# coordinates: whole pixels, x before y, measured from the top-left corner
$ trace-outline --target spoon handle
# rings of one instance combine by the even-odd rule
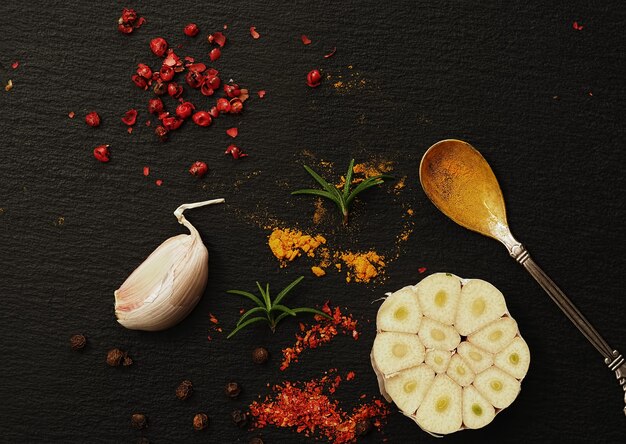
[[[543,270],[537,265],[523,246],[519,243],[512,248],[508,248],[511,256],[526,269],[570,320],[592,344],[604,358],[604,362],[615,375],[624,392],[624,401],[626,405],[626,365],[624,357],[616,350],[611,348],[604,339],[576,307],[565,294]],[[626,407],[624,407],[624,413],[626,416]]]

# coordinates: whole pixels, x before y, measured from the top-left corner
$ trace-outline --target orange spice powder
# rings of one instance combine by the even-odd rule
[[[314,236],[306,234],[299,230],[286,228],[286,229],[275,228],[269,236],[268,244],[273,254],[281,263],[281,268],[286,266],[288,262],[290,262],[304,253],[310,257],[314,257],[316,249],[321,245],[325,244],[326,240],[323,236],[319,235]]]

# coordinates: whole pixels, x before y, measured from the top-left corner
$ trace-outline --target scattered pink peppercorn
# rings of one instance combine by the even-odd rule
[[[183,102],[177,106],[176,111],[176,115],[182,119],[186,119],[190,117],[195,109],[195,106],[190,102]]]
[[[311,44],[311,41],[306,35],[302,34],[301,39],[304,45],[308,45]]]
[[[168,131],[164,126],[160,125],[159,124],[156,128],[155,126],[155,133],[160,140],[161,141],[163,142],[167,140],[167,137]]]
[[[206,163],[201,161],[197,161],[192,164],[192,165],[189,170],[190,174],[200,178],[204,176],[207,172],[208,171],[208,167]]]
[[[210,116],[214,119],[218,117],[219,115],[219,111],[217,107],[215,106],[214,106],[210,108],[209,112]]]
[[[185,79],[186,82],[191,88],[196,89],[200,88],[203,84],[204,82],[204,78],[202,74],[198,72],[194,71],[190,71],[186,74]]]
[[[138,114],[136,109],[132,109],[127,111],[121,119],[123,123],[129,126],[131,126],[135,124],[136,123],[137,115]]]
[[[240,148],[233,144],[229,145],[225,152],[225,154],[231,154],[234,159],[237,159],[248,156],[248,154],[243,153]]]
[[[207,75],[205,79],[205,83],[211,88],[215,90],[216,89],[220,87],[221,81],[219,77],[218,78],[217,73],[213,74],[212,72],[207,72]]]
[[[15,70],[16,69],[19,67],[20,63],[20,62],[16,60],[17,61],[15,61],[11,64],[11,68]]]
[[[238,128],[234,127],[233,127],[226,130],[227,135],[228,135],[233,138],[236,138],[238,134]]]
[[[225,84],[223,88],[226,95],[230,98],[238,97],[241,93],[241,91],[238,85],[236,84]]]
[[[167,85],[161,81],[157,81],[154,85],[153,88],[153,92],[157,95],[163,95],[167,93]]]
[[[307,85],[310,87],[316,87],[320,85],[321,81],[321,74],[319,70],[315,69],[310,71],[307,75]]]
[[[200,88],[201,93],[205,96],[211,96],[214,94],[215,90],[212,88],[211,87],[209,83],[205,81]]]
[[[223,112],[230,112],[231,106],[229,101],[225,98],[221,98],[217,100],[216,106],[218,111]]]
[[[145,23],[145,19],[143,17],[139,17],[135,10],[126,8],[122,10],[122,14],[118,20],[118,31],[124,34],[131,34],[134,30],[139,28]]]
[[[160,75],[160,79],[165,82],[170,81],[172,80],[175,74],[175,73],[174,69],[170,66],[164,64],[160,69],[159,73]]]
[[[143,169],[143,175],[147,177],[148,175],[149,177],[150,172],[150,168],[148,166],[144,166]]]
[[[136,86],[142,89],[146,90],[148,89],[148,85],[146,79],[141,76],[137,74],[131,75],[131,79]]]
[[[183,120],[176,117],[175,117],[167,116],[169,117],[164,117],[162,120],[162,124],[168,131],[172,131],[177,129],[182,125],[183,121]]]
[[[253,27],[250,27],[250,33],[253,39],[258,39],[260,38],[260,34],[256,31],[256,27],[255,26],[251,26]]]
[[[151,40],[150,45],[151,51],[158,57],[163,57],[167,51],[168,45],[167,41],[163,38],[162,37],[158,37]]]
[[[243,109],[243,103],[239,98],[235,98],[230,101],[230,112],[234,114],[236,114],[240,113]]]
[[[183,87],[177,83],[173,82],[168,85],[168,95],[172,97],[177,98],[181,96],[183,92]]]
[[[98,127],[100,124],[100,117],[97,112],[91,112],[86,115],[85,120],[86,124],[92,127]]]
[[[187,66],[188,70],[192,72],[199,73],[205,72],[207,68],[205,64],[201,63],[194,63]]]
[[[257,93],[260,99],[263,99],[265,97],[266,93],[266,91],[264,90],[259,90]]]
[[[164,109],[164,105],[161,99],[159,98],[154,98],[149,100],[148,105],[148,112],[151,114],[160,114]]]
[[[183,30],[184,34],[190,37],[195,37],[199,32],[200,31],[198,27],[195,23],[190,23],[185,26]]]
[[[109,145],[101,145],[94,148],[93,153],[94,157],[99,161],[103,163],[105,163],[109,162],[110,158],[110,156]]]
[[[158,178],[155,182],[156,185],[160,187],[163,183],[163,180],[159,179]]]
[[[208,36],[207,39],[209,43],[214,43],[220,46],[220,47],[224,47],[226,40],[226,38],[223,33],[218,31]]]
[[[192,118],[193,122],[200,126],[205,127],[207,127],[211,125],[212,121],[212,119],[210,115],[207,111],[199,111],[194,114],[193,114]]]
[[[215,61],[219,59],[221,55],[221,50],[218,48],[214,48],[210,51],[209,56],[211,61]]]
[[[136,71],[138,75],[146,79],[152,79],[152,75],[153,75],[151,68],[147,65],[139,62],[138,66],[137,71]]]

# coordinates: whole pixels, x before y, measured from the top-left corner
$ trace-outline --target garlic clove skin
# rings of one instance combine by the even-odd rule
[[[208,279],[208,252],[197,230],[183,217],[183,212],[187,209],[224,202],[223,198],[198,203],[181,205],[174,213],[180,223],[189,229],[190,234],[173,236],[165,241],[138,267],[131,274],[115,293],[115,312],[119,323],[128,329],[151,331],[165,330],[177,324],[189,314],[197,304],[203,293]]]

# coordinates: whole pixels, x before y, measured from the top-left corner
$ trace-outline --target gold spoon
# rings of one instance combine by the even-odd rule
[[[507,249],[512,257],[527,270],[557,305],[600,353],[610,370],[614,371],[619,383],[625,392],[624,400],[626,404],[626,363],[622,355],[616,350],[612,349],[569,299],[532,259],[526,249],[512,236],[508,224],[503,196],[497,180],[489,165],[482,155],[468,143],[453,139],[446,139],[438,142],[428,149],[421,160],[420,169],[420,180],[425,193],[437,208],[455,222],[463,227],[500,241]],[[626,406],[623,412],[626,416]]]

